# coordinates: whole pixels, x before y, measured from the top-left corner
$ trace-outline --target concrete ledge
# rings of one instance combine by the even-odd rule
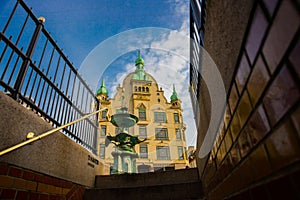
[[[89,156],[100,160],[97,156],[85,149],[63,134],[59,132],[23,147],[0,157],[0,162],[13,164],[22,167],[36,171],[86,186],[92,187],[94,183],[96,172],[100,170],[101,163],[97,164],[90,161]],[[0,150],[3,150],[25,140],[27,133],[31,131],[38,135],[46,131],[53,129],[51,125],[32,112],[16,102],[8,96],[0,92],[0,144]]]
[[[150,186],[154,186],[172,184],[193,183],[200,182],[197,168],[193,168],[191,169],[186,169],[170,171],[161,172],[157,172],[138,174],[125,174],[119,175],[101,176],[97,176],[95,183],[95,188],[101,189],[110,188],[121,188]]]

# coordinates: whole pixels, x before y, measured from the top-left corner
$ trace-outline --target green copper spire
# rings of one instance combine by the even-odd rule
[[[138,57],[135,61],[135,65],[138,67],[144,66],[144,61],[141,57],[140,54],[140,50],[138,50]]]
[[[97,91],[96,95],[98,95],[102,94],[108,96],[108,92],[106,88],[104,83],[104,79],[102,79],[102,83],[100,87]]]
[[[179,100],[179,98],[177,94],[175,89],[175,85],[173,83],[173,92],[170,98],[171,98],[171,102],[177,100]]]
[[[135,61],[135,64],[136,68],[135,73],[132,78],[134,80],[143,80],[150,81],[150,79],[148,75],[146,73],[144,69],[144,61],[140,54],[140,50],[138,50],[138,57]]]

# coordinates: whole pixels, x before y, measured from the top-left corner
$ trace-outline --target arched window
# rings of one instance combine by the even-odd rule
[[[137,92],[137,86],[134,87],[135,92]]]
[[[145,92],[145,87],[142,87],[142,92]]]
[[[138,91],[141,92],[141,87],[138,87]]]
[[[147,86],[146,88],[146,92],[148,93],[149,92],[149,88]]]

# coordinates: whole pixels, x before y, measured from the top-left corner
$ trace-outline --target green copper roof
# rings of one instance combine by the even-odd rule
[[[179,100],[179,98],[177,94],[175,89],[175,85],[173,83],[173,92],[171,96],[171,102],[177,100]]]
[[[102,79],[102,83],[100,87],[97,91],[96,95],[104,94],[104,95],[108,96],[108,92],[104,84],[104,79]]]
[[[135,64],[136,68],[135,73],[132,78],[134,80],[143,80],[150,81],[150,79],[148,75],[146,73],[144,69],[144,61],[141,57],[140,52],[140,50],[138,50],[138,58],[135,60]]]

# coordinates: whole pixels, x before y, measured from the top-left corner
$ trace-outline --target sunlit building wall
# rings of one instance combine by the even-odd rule
[[[186,127],[182,117],[182,112],[181,101],[176,92],[176,89],[173,85],[173,93],[169,101],[164,95],[163,89],[159,87],[155,79],[144,70],[144,60],[139,56],[135,62],[136,70],[125,77],[122,84],[117,87],[117,91],[112,98],[108,98],[108,93],[103,82],[97,93],[97,97],[101,100],[101,108],[108,107],[109,116],[119,112],[120,108],[124,106],[128,108],[128,112],[134,114],[139,118],[139,122],[135,126],[128,129],[129,134],[137,136],[141,139],[147,138],[146,141],[135,146],[135,150],[140,156],[136,159],[137,171],[140,173],[180,169],[185,169],[188,165],[185,131]],[[106,135],[114,135],[118,133],[118,129],[108,121],[106,112],[102,112],[99,118],[100,136],[98,142],[99,150],[99,154],[106,167],[104,174],[110,174],[110,168],[113,164],[113,158],[111,153],[115,150],[115,146],[112,144],[105,146]]]

